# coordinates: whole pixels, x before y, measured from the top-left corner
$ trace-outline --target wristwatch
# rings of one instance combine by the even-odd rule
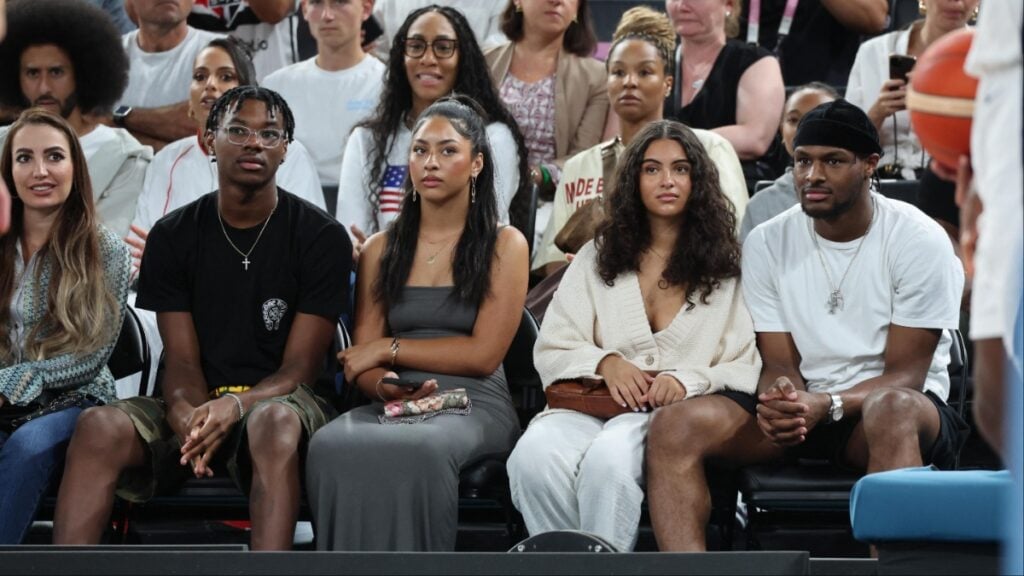
[[[830,422],[834,423],[839,421],[843,418],[844,414],[842,398],[837,394],[830,394],[831,402],[829,410]]]
[[[116,107],[112,114],[112,119],[115,125],[119,127],[124,127],[127,117],[133,110],[132,106],[123,105]]]

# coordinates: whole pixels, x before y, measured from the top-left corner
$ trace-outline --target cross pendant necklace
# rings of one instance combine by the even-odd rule
[[[219,222],[224,236],[229,244],[237,253],[243,257],[242,262],[245,271],[248,271],[248,267],[252,263],[248,257],[253,251],[260,240],[276,209],[278,200],[275,198],[275,203],[270,213],[264,222],[254,242],[248,251],[244,252],[237,247],[231,239],[227,232],[219,207],[217,207],[217,213]]]
[[[834,289],[831,293],[827,303],[828,309],[829,314],[834,314],[837,309],[843,309],[843,297],[841,291],[838,289]]]
[[[843,310],[845,302],[841,291],[841,287],[874,224],[877,214],[877,205],[872,196],[872,215],[867,228],[845,270],[839,280],[838,284],[833,284],[829,267],[822,254],[813,225],[812,219],[808,218],[808,227],[818,258],[825,273],[829,286],[830,291],[826,306],[829,314],[834,315],[837,310]]]

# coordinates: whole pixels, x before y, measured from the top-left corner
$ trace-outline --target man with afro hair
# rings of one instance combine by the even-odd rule
[[[102,222],[112,231],[123,236],[127,233],[153,152],[150,147],[142,145],[124,129],[108,127],[100,122],[124,91],[128,76],[128,63],[118,31],[107,14],[97,7],[79,0],[14,0],[7,6],[8,36],[0,46],[0,103],[12,109],[39,107],[61,115],[76,131],[87,160],[97,211]],[[6,138],[6,128],[0,128],[0,144]]]

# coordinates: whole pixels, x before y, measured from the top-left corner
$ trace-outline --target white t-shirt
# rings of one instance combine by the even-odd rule
[[[146,175],[143,191],[139,198],[133,223],[147,231],[164,215],[197,199],[218,188],[216,164],[210,162],[209,157],[202,151],[197,138],[193,136],[172,142],[155,155]],[[279,168],[276,181],[279,187],[323,209],[325,204],[313,161],[304,146],[299,141],[294,141],[289,145],[286,161]]]
[[[386,159],[387,165],[381,174],[381,182],[372,185],[381,187],[380,198],[380,209],[374,224],[373,209],[369,201],[372,141],[371,131],[358,126],[352,133],[347,143],[340,172],[336,217],[351,234],[350,225],[355,224],[367,235],[384,229],[397,216],[403,196],[402,186],[407,176],[409,155],[411,143],[411,131],[402,124],[394,138]],[[487,134],[495,164],[495,187],[499,222],[508,223],[508,209],[519,183],[519,159],[513,135],[506,125],[495,122],[488,125]]]
[[[142,51],[137,42],[138,30],[127,33],[122,38],[124,47],[130,60],[129,79],[127,87],[118,104],[142,108],[153,108],[177,103],[188,100],[193,66],[198,54],[211,40],[222,36],[217,34],[195,29],[190,27],[184,40],[176,47],[168,51],[152,53]]]
[[[394,35],[413,11],[431,4],[442,4],[456,9],[465,16],[482,50],[505,43],[509,40],[500,29],[500,19],[507,3],[494,0],[447,0],[441,3],[434,0],[378,0],[375,4],[373,12],[384,32],[378,41],[375,52],[380,59],[386,62],[389,57],[389,52]]]
[[[261,22],[249,6],[248,0],[195,0],[189,19],[189,24],[201,29],[228,34],[246,43],[252,51],[255,70],[261,84],[265,77],[282,68],[298,61],[298,50],[297,27],[299,16],[297,12],[298,1],[291,13],[281,21],[274,24]]]
[[[87,160],[97,153],[100,148],[109,142],[118,138],[118,136],[114,129],[103,124],[97,124],[90,132],[83,136],[78,137],[83,153]]]
[[[341,71],[326,71],[317,66],[315,57],[274,72],[265,79],[263,86],[276,91],[284,97],[293,113],[296,125],[296,138],[303,143],[313,155],[322,185],[337,185],[345,146],[352,128],[371,114],[379,99],[385,67],[378,59],[367,56],[356,66]]]
[[[893,32],[872,38],[860,45],[848,79],[845,97],[848,101],[867,112],[878,98],[883,84],[889,79],[889,54],[907,54],[910,30],[906,29]],[[884,120],[879,131],[879,137],[884,153],[879,165],[884,165],[899,161],[903,166],[902,174],[905,179],[911,180],[916,179],[915,168],[924,168],[928,160],[915,134],[911,128],[909,111],[902,109]]]
[[[1013,0],[1001,2],[986,2],[981,6],[977,28],[965,67],[968,73],[979,78],[971,137],[972,163],[974,171],[974,185],[985,207],[977,222],[978,239],[974,257],[975,270],[972,286],[970,337],[975,340],[1003,337],[1006,344],[1012,331],[1022,278],[1019,271],[1021,250],[1024,243],[1024,174],[1022,166],[1022,84],[1022,56],[1019,44],[1024,8],[1023,2]]]
[[[800,370],[810,392],[839,392],[883,373],[889,324],[913,328],[946,329],[957,328],[964,277],[962,267],[945,232],[934,221],[912,205],[872,193],[877,212],[867,236],[843,244],[816,237],[833,282],[840,282],[844,306],[831,315],[826,304],[832,289],[812,238],[811,221],[798,204],[753,230],[743,245],[742,280],[744,295],[757,332],[789,332],[801,357]],[[949,393],[948,368],[951,337],[944,329],[923,386],[944,400]]]

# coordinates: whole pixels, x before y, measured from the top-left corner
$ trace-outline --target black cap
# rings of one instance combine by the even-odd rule
[[[883,152],[876,129],[865,113],[858,107],[843,99],[839,99],[817,106],[803,116],[798,126],[793,145],[795,147],[810,145],[828,146],[842,148],[858,154],[877,154],[881,156]]]

